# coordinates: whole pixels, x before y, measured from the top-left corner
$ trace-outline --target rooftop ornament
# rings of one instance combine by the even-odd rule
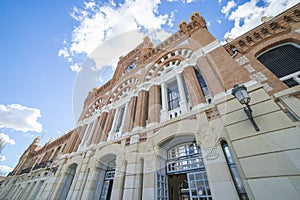
[[[252,110],[249,104],[251,99],[247,91],[247,89],[244,85],[240,85],[236,84],[238,85],[234,85],[232,91],[232,95],[234,95],[237,100],[243,105],[246,105],[246,107],[244,107],[244,110],[247,115],[249,120],[250,120],[256,131],[258,131],[260,130],[253,118],[252,114]]]

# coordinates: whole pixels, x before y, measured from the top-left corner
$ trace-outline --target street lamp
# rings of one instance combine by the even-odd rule
[[[249,104],[251,98],[248,93],[247,90],[247,88],[243,85],[239,86],[238,84],[236,85],[234,85],[232,91],[232,95],[234,95],[239,102],[243,105],[245,104],[247,106],[243,108],[248,117],[254,127],[256,131],[259,131],[259,128],[255,122],[252,115],[252,110]]]

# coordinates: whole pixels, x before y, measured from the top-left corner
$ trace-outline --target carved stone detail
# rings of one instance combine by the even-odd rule
[[[268,80],[268,79],[264,74],[263,72],[259,72],[257,73],[256,73],[250,76],[251,79],[257,81],[258,82],[262,82]]]
[[[236,61],[239,65],[243,65],[250,62],[246,55],[245,55],[241,57],[236,59]]]
[[[245,65],[244,68],[247,69],[248,72],[251,73],[255,71],[255,69],[250,65],[252,64],[247,64],[249,65]]]

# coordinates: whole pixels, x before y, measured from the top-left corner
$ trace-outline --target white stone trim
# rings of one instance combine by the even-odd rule
[[[150,91],[149,90],[152,85],[159,85],[164,82],[166,82],[170,80],[176,76],[176,74],[181,73],[185,68],[189,66],[193,66],[197,65],[197,60],[201,57],[219,47],[222,46],[221,42],[218,40],[216,40],[211,43],[199,49],[191,54],[191,51],[187,51],[186,54],[182,53],[187,58],[178,65],[171,65],[167,68],[171,67],[173,69],[172,70],[166,73],[161,73],[161,76],[156,77],[148,81],[141,83],[138,81],[136,85],[136,89],[128,92],[123,98],[118,100],[115,102],[110,103],[102,108],[92,113],[92,116],[83,120],[77,122],[76,127],[84,125],[89,123],[92,121],[103,112],[107,112],[111,109],[114,109],[125,103],[130,100],[131,96],[138,96],[138,92],[142,90]],[[113,91],[114,91],[114,93],[116,88],[120,87],[120,85],[116,85],[109,91],[105,94],[105,95]],[[152,61],[144,67],[147,68],[152,65]],[[178,50],[176,50],[174,54],[178,55]],[[154,66],[158,66],[157,62],[156,64],[155,62]],[[182,52],[183,51],[187,49],[182,49]],[[128,81],[131,80],[130,78]]]

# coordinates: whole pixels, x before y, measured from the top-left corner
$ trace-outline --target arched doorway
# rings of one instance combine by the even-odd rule
[[[110,199],[112,191],[113,184],[113,180],[115,175],[116,162],[116,156],[114,155],[107,155],[99,160],[98,172],[97,179],[96,181],[92,199],[95,200],[103,200]]]
[[[207,176],[202,156],[201,149],[196,143],[195,141],[183,141],[182,143],[178,143],[169,148],[165,150],[166,156],[166,160],[160,158],[160,165],[165,164],[164,167],[160,168],[157,172],[156,177],[156,199],[184,200],[212,200],[212,198]]]
[[[112,190],[113,181],[115,174],[115,170],[116,166],[115,159],[109,162],[105,173],[104,180],[101,193],[100,200],[103,200],[110,199],[111,194]]]

